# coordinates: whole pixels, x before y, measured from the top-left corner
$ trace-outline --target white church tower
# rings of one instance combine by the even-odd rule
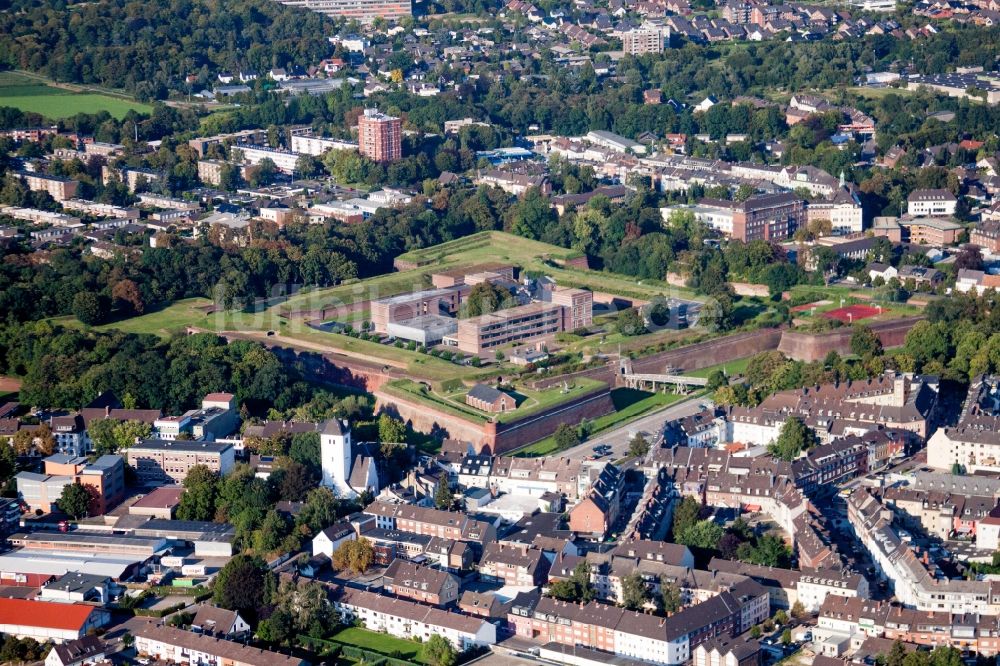
[[[352,498],[357,494],[350,486],[348,481],[350,477],[353,457],[350,428],[347,422],[334,418],[327,421],[323,426],[320,437],[321,449],[322,484],[333,489],[337,496],[345,498]]]

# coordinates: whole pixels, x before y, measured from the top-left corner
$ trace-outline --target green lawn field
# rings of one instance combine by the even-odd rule
[[[279,343],[295,343],[320,352],[337,351],[367,360],[382,361],[407,371],[415,377],[439,384],[454,379],[472,380],[504,369],[505,363],[484,370],[459,365],[424,354],[311,328],[306,324],[317,310],[327,309],[326,319],[357,325],[364,313],[360,312],[337,314],[337,307],[430,287],[432,272],[491,262],[509,262],[526,270],[536,270],[555,277],[559,284],[582,287],[628,298],[650,299],[656,296],[678,295],[679,290],[662,282],[642,280],[606,272],[553,266],[550,261],[573,258],[578,252],[501,232],[483,232],[464,238],[404,254],[400,258],[419,266],[411,270],[391,273],[332,287],[305,289],[285,301],[254,313],[230,311],[206,314],[205,308],[211,304],[207,298],[186,299],[143,315],[106,324],[100,328],[168,336],[190,326],[217,332],[232,331],[246,334],[256,339],[266,338]],[[626,339],[614,332],[573,342],[568,351],[586,353],[642,350],[659,344],[675,344],[696,333],[689,331],[661,331]],[[75,318],[65,317],[56,321],[70,326],[79,325]],[[11,79],[0,76],[0,92]]]
[[[407,640],[357,627],[345,627],[329,637],[330,640],[386,655],[393,656],[412,661],[421,661],[421,645],[415,641]]]
[[[591,440],[604,431],[621,426],[653,410],[693,397],[699,393],[688,395],[668,393],[651,393],[632,389],[620,388],[611,392],[616,411],[592,420]],[[549,436],[515,451],[513,455],[520,457],[534,457],[555,455],[562,450],[553,437]]]
[[[79,92],[48,85],[42,80],[12,72],[1,72],[0,77],[0,106],[13,107],[26,112],[39,113],[52,121],[73,116],[79,113],[95,113],[106,111],[116,118],[123,118],[131,109],[144,114],[153,111],[151,106],[122,98],[93,92]]]

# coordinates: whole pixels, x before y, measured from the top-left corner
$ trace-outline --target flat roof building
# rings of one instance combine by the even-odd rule
[[[170,441],[159,439],[148,439],[127,449],[128,462],[136,471],[140,483],[151,485],[170,483],[182,483],[191,468],[199,464],[204,465],[221,476],[228,474],[235,464],[235,454],[233,445],[210,442],[186,441]]]
[[[563,330],[563,307],[552,303],[536,302],[476,317],[459,320],[457,332],[454,337],[444,341],[458,347],[462,352],[476,354],[484,350],[527,339],[555,334]]]

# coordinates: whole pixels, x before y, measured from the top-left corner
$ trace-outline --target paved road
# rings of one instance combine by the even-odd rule
[[[664,422],[696,413],[702,409],[701,405],[710,405],[711,401],[705,397],[696,397],[667,406],[643,416],[620,427],[600,434],[580,445],[564,451],[558,455],[573,458],[584,459],[592,455],[595,446],[606,444],[612,447],[612,455],[603,457],[602,460],[618,460],[627,454],[629,439],[629,432],[645,432],[649,441],[654,442],[660,434]]]

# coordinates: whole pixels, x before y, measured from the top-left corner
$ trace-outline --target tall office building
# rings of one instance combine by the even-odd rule
[[[398,160],[402,157],[401,141],[402,131],[400,118],[389,116],[380,112],[376,109],[365,109],[363,115],[359,117],[359,123],[358,128],[360,153],[377,162],[392,162]]]

